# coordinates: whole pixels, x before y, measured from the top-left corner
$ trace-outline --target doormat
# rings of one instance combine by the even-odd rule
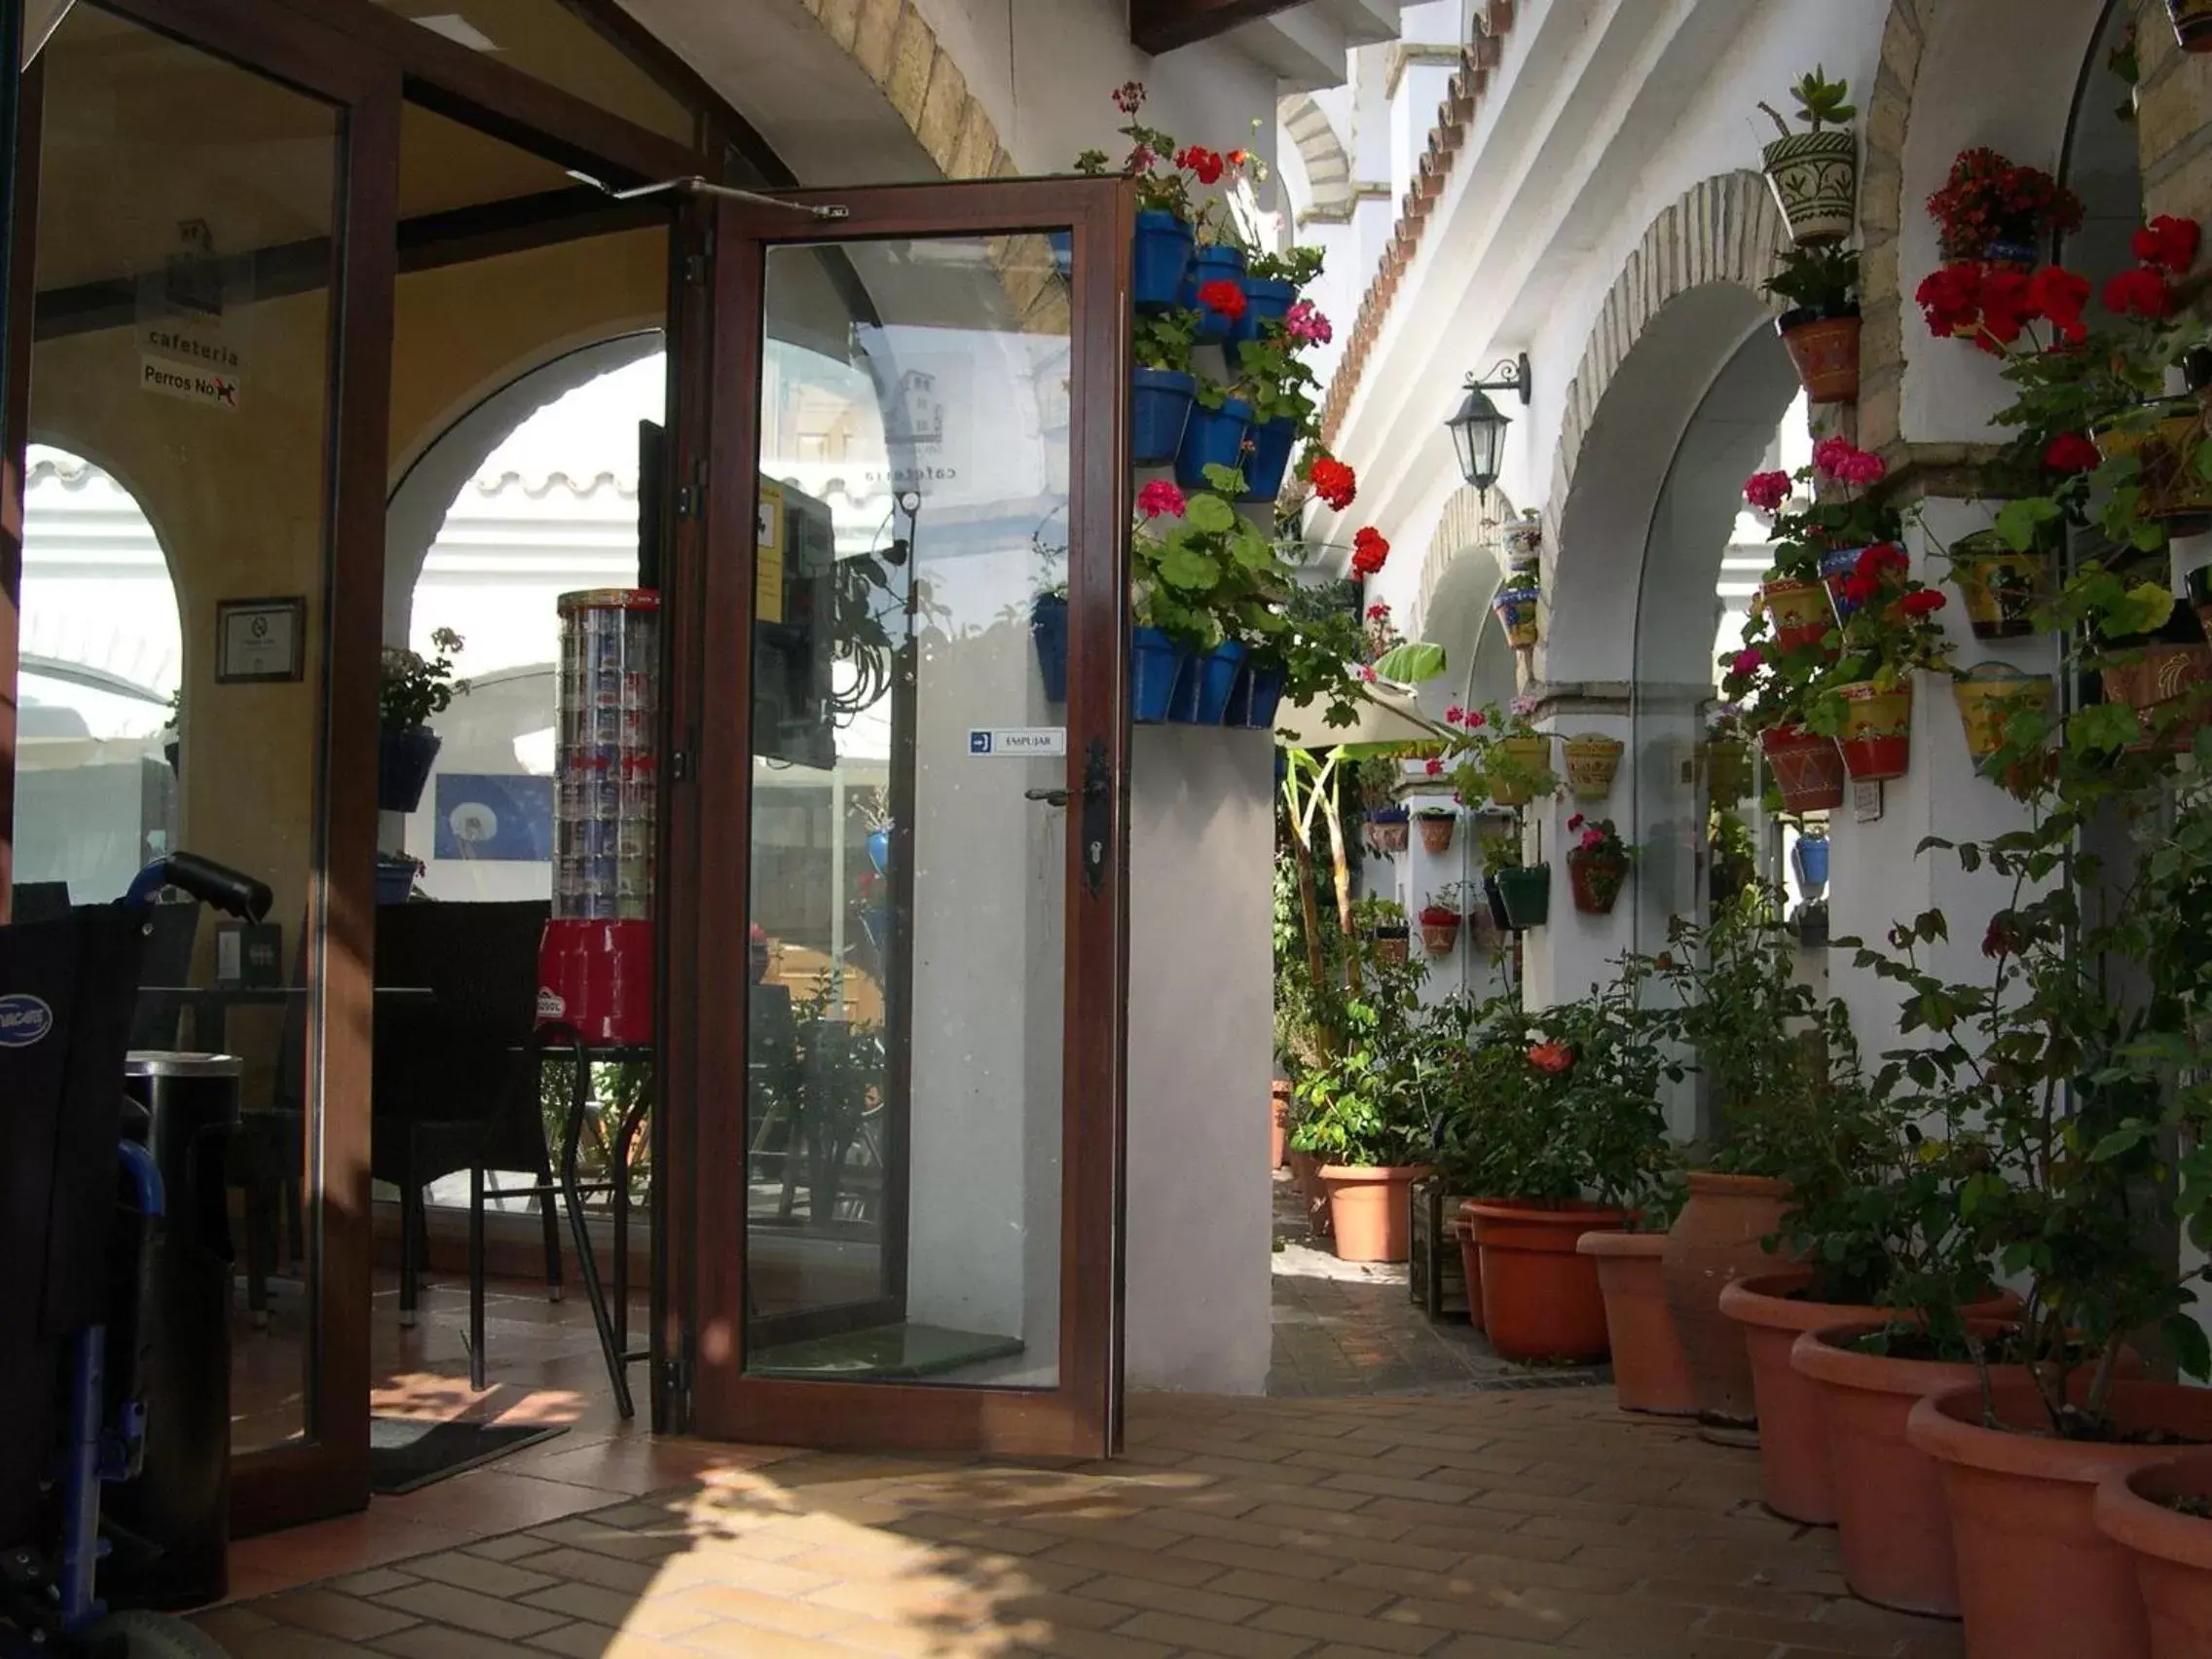
[[[757,1351],[747,1368],[752,1375],[780,1378],[836,1378],[882,1381],[908,1381],[941,1375],[973,1365],[1018,1356],[1025,1350],[1020,1339],[958,1331],[927,1324],[900,1323],[787,1344]]]
[[[383,1495],[402,1495],[567,1432],[565,1425],[526,1424],[518,1425],[375,1416],[371,1418],[369,1462],[372,1493]]]

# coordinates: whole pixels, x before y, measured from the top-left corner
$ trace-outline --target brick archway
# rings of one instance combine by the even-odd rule
[[[913,0],[799,0],[834,44],[847,54],[882,92],[945,178],[1010,177],[1018,171],[982,103],[969,92],[965,75]]]

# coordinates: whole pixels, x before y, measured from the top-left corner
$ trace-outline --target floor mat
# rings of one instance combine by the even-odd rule
[[[926,1324],[900,1323],[783,1345],[758,1351],[748,1368],[751,1375],[788,1378],[855,1376],[885,1381],[910,1380],[940,1375],[979,1363],[1018,1356],[1025,1346],[1019,1339],[952,1330]]]
[[[372,1493],[383,1495],[400,1495],[479,1466],[566,1432],[565,1425],[482,1423],[374,1416],[370,1425],[370,1469]]]

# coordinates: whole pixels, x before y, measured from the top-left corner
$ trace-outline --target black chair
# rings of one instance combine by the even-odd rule
[[[537,1068],[525,1049],[536,1025],[537,951],[550,905],[538,903],[433,903],[386,906],[378,910],[377,979],[384,986],[427,989],[432,995],[377,1000],[372,1102],[372,1171],[400,1188],[402,1206],[401,1318],[412,1323],[418,1302],[420,1269],[427,1254],[424,1192],[431,1181],[465,1170],[470,1176],[471,1328],[480,1330],[485,1272],[481,1241],[486,1198],[534,1196],[539,1202],[549,1294],[556,1302],[562,1294],[562,1259],[552,1166],[539,1099]],[[493,1168],[535,1176],[533,1187],[489,1188],[485,1181]],[[480,1344],[471,1367],[481,1373]]]
[[[44,881],[13,885],[11,896],[13,923],[21,924],[56,919],[67,914],[72,906],[67,881]]]

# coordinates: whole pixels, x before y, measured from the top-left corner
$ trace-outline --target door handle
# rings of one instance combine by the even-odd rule
[[[1082,864],[1087,887],[1092,898],[1100,897],[1104,889],[1112,828],[1112,781],[1105,739],[1093,736],[1088,742],[1083,788]]]
[[[1024,795],[1027,800],[1043,803],[1055,807],[1065,807],[1071,798],[1068,790],[1054,788],[1052,789],[1031,789],[1024,792]]]

